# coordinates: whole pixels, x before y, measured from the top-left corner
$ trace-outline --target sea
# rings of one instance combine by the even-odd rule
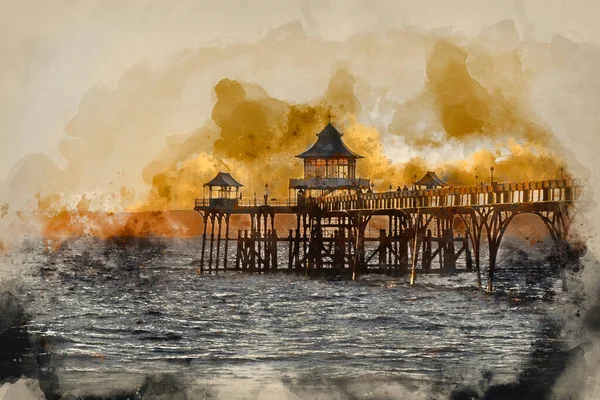
[[[4,290],[10,292],[27,317],[23,326],[31,343],[42,343],[35,356],[39,367],[37,374],[50,398],[74,398],[289,399],[408,399],[477,398],[493,387],[551,385],[570,353],[561,331],[557,315],[571,299],[563,290],[560,277],[544,249],[501,249],[495,293],[489,294],[476,286],[476,273],[418,275],[414,285],[409,284],[408,276],[362,275],[357,280],[314,278],[292,274],[198,273],[200,241],[196,238],[175,239],[149,238],[120,241],[83,238],[66,241],[58,248],[49,250],[37,239],[25,242],[3,255]],[[228,255],[233,263],[234,249]]]

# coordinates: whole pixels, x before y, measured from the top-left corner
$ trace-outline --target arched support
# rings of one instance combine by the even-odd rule
[[[485,207],[480,210],[480,219],[483,227],[486,231],[489,249],[489,259],[487,291],[491,292],[493,288],[497,257],[501,242],[504,235],[513,218],[518,215],[523,214],[531,214],[539,216],[546,226],[555,245],[559,247],[563,245],[567,235],[571,221],[568,214],[568,209],[566,205],[554,203],[549,204],[541,203],[539,204],[531,203],[519,205],[496,205],[492,207]]]
[[[567,258],[567,250],[568,244],[567,239],[572,220],[569,212],[570,204],[557,204],[551,210],[535,212],[544,222],[552,237],[558,258],[559,266],[561,274],[562,284],[562,288],[564,292],[568,291],[566,276]]]
[[[480,253],[481,238],[483,227],[483,220],[478,215],[476,211],[472,208],[461,207],[455,209],[455,215],[460,218],[465,226],[466,234],[471,244],[473,251],[473,255],[475,263],[476,277],[476,283],[478,288],[481,289],[482,285],[480,259],[481,251]]]

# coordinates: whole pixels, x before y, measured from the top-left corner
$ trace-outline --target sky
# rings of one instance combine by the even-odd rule
[[[169,1],[0,1],[0,85],[3,94],[0,101],[0,196],[15,209],[30,207],[36,193],[63,190],[76,204],[85,192],[95,196],[125,187],[139,204],[152,189],[148,166],[168,153],[169,146],[201,129],[208,129],[207,142],[218,137],[219,129],[211,119],[217,97],[214,88],[221,79],[230,79],[258,86],[272,98],[292,104],[313,104],[322,100],[335,72],[343,68],[354,77],[354,95],[359,106],[355,113],[359,124],[376,129],[383,153],[392,162],[405,163],[419,155],[434,163],[460,161],[481,147],[478,143],[444,141],[426,150],[397,139],[405,134],[389,128],[405,129],[398,115],[402,104],[421,109],[428,104],[423,94],[428,82],[428,41],[432,38],[450,38],[469,48],[469,58],[481,48],[493,53],[495,47],[519,51],[524,88],[519,95],[534,120],[558,140],[561,156],[579,163],[572,167],[587,178],[594,175],[593,148],[599,125],[598,79],[592,76],[599,60],[600,28],[595,21],[600,9],[598,1],[479,1],[203,1],[181,0],[175,5]],[[488,80],[490,93],[495,85],[501,87],[506,98],[512,90],[501,82]],[[481,83],[487,78],[470,69],[471,75]],[[507,72],[505,59],[493,66]],[[95,208],[115,208],[108,200]],[[203,149],[211,158],[211,148]]]

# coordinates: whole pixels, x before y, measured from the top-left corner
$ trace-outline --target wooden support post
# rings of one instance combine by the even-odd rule
[[[294,242],[294,263],[295,269],[298,275],[300,275],[301,271],[300,252],[300,229],[296,229],[295,233]]]
[[[363,273],[367,272],[367,267],[365,261],[365,239],[366,221],[363,220],[362,214],[359,214],[358,223],[359,223],[358,228],[356,242],[357,245],[356,250],[357,261],[355,265],[355,272]],[[353,275],[353,281],[356,277],[356,274]]]
[[[227,270],[228,256],[229,235],[229,226],[230,214],[228,213],[226,214],[225,215],[225,241],[224,256],[224,260],[223,267],[225,271]]]
[[[469,247],[469,237],[468,232],[467,232],[464,237],[463,246],[465,250],[466,266],[467,271],[472,271],[473,267],[473,261],[471,251]]]
[[[431,268],[432,254],[432,234],[431,229],[427,229],[426,235],[423,241],[423,258],[422,256],[423,273],[429,273]]]
[[[495,272],[497,252],[498,248],[496,244],[490,241],[489,248],[489,260],[488,275],[487,292],[490,293],[493,291],[493,284]]]
[[[440,271],[442,271],[445,269],[444,254],[445,251],[444,244],[443,236],[440,230],[437,236],[436,240],[437,244],[437,251],[439,267]]]
[[[320,216],[316,216],[316,223],[314,226],[316,243],[313,247],[314,260],[315,266],[318,272],[318,274],[322,274],[323,266],[323,256],[324,240],[322,226],[322,220]]]
[[[475,264],[477,280],[477,285],[478,289],[481,289],[482,287],[481,270],[480,265],[480,235],[478,235],[479,237],[477,237],[474,241],[474,248],[473,248],[475,260]]]
[[[308,234],[305,230],[303,237],[303,241],[305,244],[305,248],[303,256],[303,260],[304,262],[303,264],[304,276],[308,276],[309,272],[309,270],[312,266],[312,252],[310,246],[310,235],[309,237],[310,231]]]
[[[209,274],[212,270],[213,255],[214,243],[214,238],[215,218],[215,214],[211,214],[210,218],[211,222],[211,227],[210,244],[209,263],[208,268],[209,270]]]
[[[387,248],[387,260],[386,258],[387,266],[387,274],[390,275],[392,274],[394,252],[393,227],[393,216],[390,214],[388,217],[388,225]]]
[[[205,253],[207,234],[207,222],[208,218],[206,213],[204,213],[202,219],[203,217],[203,225],[202,246],[201,252],[200,267],[200,273],[202,274],[204,271],[204,265]]]
[[[277,271],[278,264],[277,243],[278,238],[277,237],[277,232],[274,228],[272,231],[271,250],[271,270],[275,271],[276,269]]]
[[[402,275],[408,273],[409,265],[409,232],[402,232],[399,239],[400,255],[400,271]]]
[[[303,268],[305,272],[305,276],[307,275],[308,261],[308,237],[307,232],[308,226],[307,215],[303,213],[302,220],[303,218],[302,239],[302,243],[303,251],[302,256],[304,263]]]
[[[294,255],[293,248],[293,230],[289,229],[288,244],[288,271],[292,272],[293,268],[293,259]]]
[[[265,213],[263,216],[264,229],[263,232],[263,250],[264,254],[263,261],[263,272],[269,272],[270,268],[270,257],[269,238],[271,234],[270,230],[268,228],[267,220],[269,216]]]
[[[436,230],[435,241],[437,245],[436,249],[437,257],[438,257],[439,271],[443,271],[445,267],[444,258],[443,253],[444,255],[443,236],[443,220],[440,218],[436,218]]]
[[[218,273],[219,267],[220,254],[221,242],[221,238],[222,224],[223,214],[219,213],[217,217],[218,228],[217,233],[217,244],[216,253],[215,268],[215,272]]]
[[[338,275],[343,271],[345,254],[346,249],[344,228],[340,226],[340,229],[335,232],[334,254],[333,259],[333,267]]]
[[[445,272],[454,273],[456,269],[455,260],[455,252],[453,231],[450,224],[450,228],[444,230],[443,234],[444,250],[444,256]]]
[[[240,228],[238,231],[237,243],[236,250],[235,269],[238,270],[240,269],[241,258],[242,256],[242,236]]]
[[[257,228],[255,224],[256,215],[252,213],[252,223],[253,229],[250,234],[250,238],[248,242],[250,249],[250,257],[249,264],[250,272],[256,272],[256,255],[257,257],[256,250]]]
[[[250,248],[249,244],[251,241],[252,231],[248,234],[248,230],[244,230],[244,238],[242,242],[244,247],[243,248],[243,255],[244,257],[242,265],[243,270],[247,270],[249,267],[251,254],[250,252]]]
[[[344,265],[348,265],[348,272],[351,272],[354,268],[354,248],[355,244],[354,239],[354,232],[350,218],[345,218],[345,232],[347,233],[346,238],[346,246],[344,251],[345,255]]]
[[[359,256],[358,252],[359,244],[358,240],[359,234],[357,226],[353,226],[353,236],[354,250],[354,254],[352,266],[352,281],[356,280],[357,265],[359,262]]]
[[[265,225],[265,228],[263,240],[263,250],[264,254],[263,263],[263,270],[266,274],[270,272],[271,251],[270,246],[270,241],[271,233],[270,229],[267,229]]]
[[[367,221],[361,212],[359,212],[355,219],[355,224],[354,231],[356,236],[354,240],[356,245],[355,249],[354,258],[354,268],[352,274],[352,280],[356,280],[356,273],[363,273],[367,272],[367,266],[365,260],[365,232],[367,225]]]
[[[378,260],[378,264],[379,272],[383,272],[386,268],[386,260],[387,256],[386,252],[387,248],[387,237],[385,229],[380,229],[379,233],[379,237]]]
[[[273,271],[278,269],[277,268],[278,257],[277,250],[277,232],[275,228],[274,221],[274,214],[270,214],[271,222],[271,230],[272,234],[271,245],[271,268]]]
[[[262,231],[261,227],[262,223],[262,215],[258,213],[257,218],[257,230],[255,239],[256,253],[256,261],[259,263],[256,266],[256,268],[259,273],[262,272],[262,259],[264,256],[262,253],[261,247]]]
[[[402,263],[404,262],[403,257],[405,253],[404,244],[404,234],[401,230],[399,222],[399,218],[395,215],[394,222],[395,227],[394,230],[395,252],[395,261],[396,273],[401,274],[405,272],[404,270],[408,267]]]
[[[418,239],[418,228],[416,225],[414,229],[415,230],[414,235],[414,243],[412,257],[411,274],[410,281],[410,285],[413,285],[415,281],[416,277],[416,268],[418,256],[418,250],[419,246]]]
[[[389,231],[387,238],[387,273],[388,275],[392,275],[394,270],[395,263],[395,259],[397,256],[395,253],[395,247],[394,249],[395,243],[394,238],[393,231]]]

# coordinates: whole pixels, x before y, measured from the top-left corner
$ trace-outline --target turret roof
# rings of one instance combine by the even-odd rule
[[[342,134],[329,122],[326,127],[318,134],[317,133],[318,139],[309,149],[297,156],[299,158],[347,158],[358,159],[363,157],[352,151],[345,145],[341,138]]]
[[[218,172],[216,176],[212,180],[208,182],[203,185],[204,187],[208,186],[209,187],[235,187],[239,188],[243,185],[235,180],[229,173],[223,172]]]

